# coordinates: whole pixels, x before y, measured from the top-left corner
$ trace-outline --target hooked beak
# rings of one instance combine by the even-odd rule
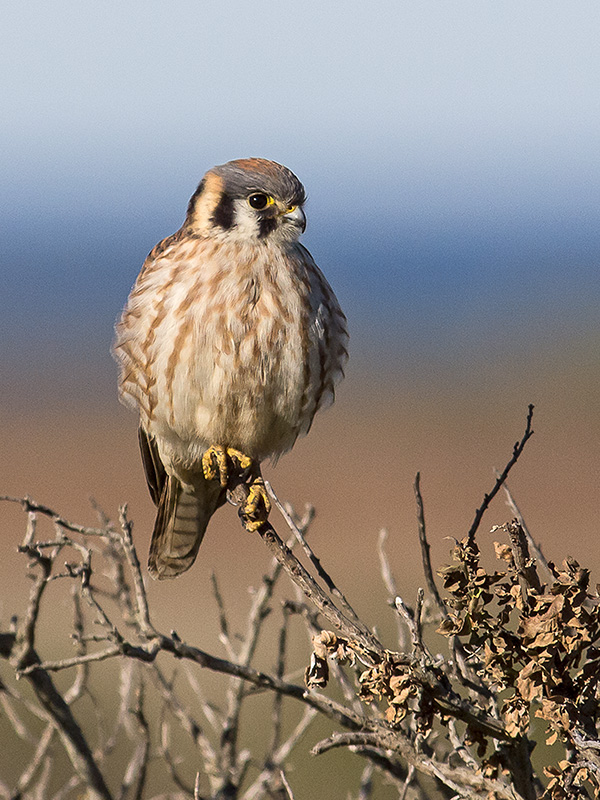
[[[295,206],[282,212],[283,221],[288,221],[300,229],[303,234],[306,228],[306,217],[301,206]]]

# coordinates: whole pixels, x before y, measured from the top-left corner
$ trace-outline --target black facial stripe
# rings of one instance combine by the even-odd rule
[[[259,238],[263,238],[270,234],[273,230],[277,227],[278,221],[276,216],[266,215],[261,215],[259,225]]]
[[[234,220],[234,210],[233,201],[231,197],[225,193],[223,193],[213,213],[212,220],[215,224],[227,230],[232,227]]]

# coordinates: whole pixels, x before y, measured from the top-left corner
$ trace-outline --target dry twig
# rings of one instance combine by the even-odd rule
[[[84,786],[91,800],[141,799],[151,794],[150,770],[159,761],[174,790],[168,797],[220,800],[294,800],[286,774],[288,760],[317,716],[338,727],[312,749],[316,755],[341,747],[367,760],[358,789],[359,800],[371,798],[379,775],[393,783],[400,798],[420,800],[434,796],[420,783],[423,776],[437,787],[437,797],[533,800],[542,794],[541,784],[532,771],[528,733],[532,713],[547,721],[550,740],[563,742],[566,759],[549,768],[545,798],[588,797],[590,788],[600,790],[600,748],[596,727],[600,673],[600,601],[589,589],[589,574],[571,559],[560,570],[542,560],[521,518],[504,526],[510,543],[496,548],[508,571],[489,575],[481,565],[475,537],[484,514],[532,435],[530,406],[524,434],[490,493],[486,495],[464,540],[455,544],[454,563],[440,571],[448,599],[442,599],[433,576],[418,474],[415,483],[419,537],[426,584],[444,635],[450,636],[451,658],[432,654],[426,629],[429,621],[424,591],[419,590],[414,611],[400,598],[381,535],[379,553],[382,577],[402,621],[398,631],[411,637],[398,652],[389,649],[358,615],[305,539],[312,512],[300,520],[269,491],[290,533],[287,545],[269,522],[258,530],[274,559],[251,603],[243,634],[234,633],[216,577],[212,580],[225,659],[182,641],[174,631],[167,635],[154,626],[126,507],[121,508],[117,525],[100,513],[101,529],[79,526],[29,498],[3,498],[22,507],[28,518],[20,550],[27,559],[32,577],[27,606],[18,621],[0,632],[0,658],[33,688],[32,700],[3,681],[0,696],[9,724],[28,754],[12,787],[0,780],[0,795],[27,800],[45,799],[52,780],[52,749],[61,746],[71,759],[73,773],[54,794],[54,800],[67,800]],[[37,648],[41,610],[53,588],[68,581],[72,587],[74,650],[58,659],[43,659]],[[271,729],[260,757],[241,748],[245,703],[259,691],[273,693]],[[120,659],[120,701],[109,728],[91,687],[91,673],[109,659]],[[314,648],[309,690],[289,677],[289,644],[299,625],[310,635]],[[278,619],[277,655],[270,673],[254,666],[266,623]],[[219,707],[205,697],[198,671],[209,670],[227,677],[227,687]],[[275,613],[275,590],[284,571],[292,581],[297,594]],[[164,659],[169,656],[184,664],[191,693],[164,669]],[[232,500],[240,504],[248,493],[244,476],[235,476],[229,489]],[[292,730],[286,729],[287,697],[305,709]],[[78,723],[75,707],[84,696],[93,704],[87,727]],[[107,757],[121,746],[124,766],[120,776],[110,774]],[[50,674],[75,669],[73,683],[61,693]],[[196,762],[191,766],[180,759],[178,742],[183,738],[194,750]],[[323,691],[331,674],[342,690],[342,700],[331,699]],[[152,717],[155,698],[159,703],[158,738],[154,735]],[[32,733],[31,714],[45,722],[39,737]],[[309,566],[305,567],[291,549],[298,542]],[[42,538],[43,518],[52,523],[53,535]],[[538,565],[548,572],[548,589],[539,581]]]

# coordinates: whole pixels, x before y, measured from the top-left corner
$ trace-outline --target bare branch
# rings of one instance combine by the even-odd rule
[[[263,795],[264,790],[272,780],[274,772],[285,763],[291,752],[301,739],[306,730],[317,714],[317,709],[313,708],[307,708],[298,724],[285,742],[276,750],[271,755],[267,764],[255,780],[243,794],[242,800],[256,800]]]
[[[384,584],[389,594],[389,600],[390,606],[394,602],[394,598],[398,596],[398,588],[390,566],[388,557],[385,548],[385,544],[388,534],[387,529],[382,529],[379,534],[378,543],[378,551],[381,573]],[[407,647],[406,629],[406,625],[402,623],[402,617],[396,614],[398,633],[398,646],[400,651],[405,651]]]
[[[194,787],[189,786],[179,773],[176,765],[181,762],[181,758],[177,759],[171,753],[169,743],[170,733],[168,724],[163,720],[160,729],[160,743],[158,749],[158,753],[163,760],[166,766],[173,783],[188,796],[194,792],[194,798],[199,790],[199,784],[200,774],[197,773]]]
[[[18,627],[11,650],[8,655],[12,665],[18,673],[31,666],[26,676],[31,685],[42,708],[55,725],[72,763],[80,778],[88,784],[91,800],[110,800],[111,795],[82,731],[75,719],[67,703],[55,686],[48,672],[39,666],[40,660],[34,646],[35,640],[35,629],[39,615],[41,599],[51,576],[53,552],[47,556],[41,554],[40,550],[33,543],[21,546],[20,550],[28,555],[38,569],[31,588],[28,607],[25,617]],[[34,510],[29,502],[22,506],[29,512]]]
[[[133,543],[132,534],[132,524],[127,518],[127,506],[125,505],[119,509],[119,514],[123,546],[130,569],[134,585],[137,608],[137,620],[142,634],[147,635],[151,635],[155,632],[150,620],[146,591],[141,570],[141,566]]]
[[[205,734],[201,726],[191,714],[187,708],[179,699],[172,686],[166,679],[158,665],[154,664],[151,669],[151,673],[168,708],[178,721],[182,728],[192,739],[202,755],[206,773],[215,789],[219,775],[217,754],[209,739]]]
[[[295,523],[292,517],[280,501],[268,481],[265,481],[265,486],[269,494],[289,527],[302,547],[305,553],[315,568],[319,577],[322,579],[330,593],[337,598],[343,611],[352,622],[359,627],[366,638],[370,637],[371,633],[367,627],[360,619],[342,592],[338,588],[329,574],[322,565],[320,560],[314,553],[300,529]]]
[[[510,538],[515,567],[518,573],[522,594],[523,602],[528,605],[528,591],[531,590],[539,594],[541,591],[541,584],[535,567],[530,558],[527,539],[524,531],[518,520],[514,520],[506,525],[506,527]]]
[[[531,534],[520,510],[506,482],[503,487],[506,497],[507,504],[511,509],[513,513],[519,522],[525,534],[529,548],[534,555],[537,564],[541,566],[546,576],[547,581],[553,581],[553,574],[539,544]],[[498,478],[499,473],[496,473]]]
[[[137,800],[142,800],[146,782],[150,750],[150,739],[149,728],[143,708],[144,702],[144,684],[140,681],[135,693],[135,705],[128,710],[129,720],[134,721],[133,725],[128,725],[130,738],[138,741],[126,770],[122,783],[119,797],[123,800],[130,787],[138,780],[133,796]]]
[[[111,795],[80,727],[74,718],[67,704],[53,683],[47,671],[39,667],[26,675],[40,703],[54,723],[57,729],[73,765],[82,781],[88,786],[88,790],[91,800],[111,800]],[[37,654],[33,651],[29,651],[30,658],[37,658]]]
[[[55,731],[54,724],[51,723],[47,725],[40,738],[32,759],[23,772],[18,780],[12,796],[18,796],[24,793],[28,790],[36,776],[46,757],[52,741]]]
[[[280,778],[283,785],[286,791],[289,800],[295,800],[290,786],[283,771],[284,770],[280,770]]]
[[[393,749],[399,753],[419,772],[434,777],[457,793],[459,797],[472,798],[476,800],[486,800],[492,791],[501,800],[522,800],[521,796],[510,787],[500,781],[492,780],[464,768],[456,768],[416,753],[408,740],[399,733],[395,737]],[[353,746],[358,748],[368,746],[382,749],[382,738],[369,733],[337,733],[317,744],[311,751],[313,755],[319,755],[337,747]],[[381,749],[380,756],[385,758],[385,751]]]
[[[42,504],[37,503],[28,497],[19,498],[5,495],[0,497],[0,502],[4,501],[19,504],[26,513],[39,513],[49,518],[58,526],[63,529],[89,536],[96,536],[105,537],[113,532],[109,529],[103,528],[96,528],[73,524],[59,514],[48,507]],[[28,537],[32,535],[28,530]],[[28,544],[25,540],[24,545]]]
[[[320,755],[332,749],[344,746],[355,745],[353,746],[368,745],[378,747],[381,745],[381,741],[377,734],[373,732],[353,732],[351,733],[335,733],[331,736],[317,743],[311,750],[311,755]]]
[[[420,473],[417,472],[414,483],[414,490],[417,508],[418,529],[423,568],[427,587],[437,606],[443,618],[447,617],[447,611],[446,606],[439,593],[433,574],[430,553],[430,546],[427,539],[423,500],[420,487]]]
[[[532,422],[534,406],[531,403],[529,406],[524,435],[521,440],[514,445],[513,454],[502,472],[497,478],[494,486],[489,494],[485,494],[482,504],[477,510],[472,524],[468,532],[467,537],[469,544],[473,543],[474,539],[482,518],[489,505],[506,480],[512,468],[516,463],[521,455],[528,440],[533,435]]]
[[[213,592],[219,615],[220,639],[223,644],[230,659],[235,659],[235,653],[230,638],[228,622],[223,599],[219,588],[216,574],[213,572],[211,575],[211,580]]]
[[[271,552],[283,567],[289,576],[301,589],[309,599],[332,624],[345,635],[361,643],[366,658],[375,659],[383,655],[384,649],[375,636],[369,632],[365,633],[363,626],[358,626],[338,609],[309,574],[269,523],[265,523],[257,531]]]
[[[373,777],[374,767],[371,761],[365,767],[361,776],[359,791],[357,800],[370,800],[373,788]]]
[[[423,652],[424,648],[422,639],[422,635],[420,623],[421,610],[422,606],[423,590],[419,588],[419,602],[414,614],[408,607],[400,596],[395,596],[394,603],[399,614],[403,619],[410,632],[413,645],[419,652]]]
[[[55,661],[46,661],[41,665],[43,669],[49,672],[55,672],[74,667],[102,661],[119,656],[122,652],[122,647],[118,645],[114,645],[105,649],[105,650]],[[39,669],[40,664],[29,664],[31,665],[18,670],[19,675],[27,676]]]

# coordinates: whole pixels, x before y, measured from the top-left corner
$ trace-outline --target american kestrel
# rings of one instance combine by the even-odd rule
[[[304,186],[288,168],[268,160],[253,158],[232,161],[208,171],[190,200],[182,228],[155,246],[144,263],[116,329],[114,354],[120,366],[120,401],[140,412],[139,440],[149,491],[158,510],[151,543],[148,567],[153,578],[177,577],[192,565],[212,514],[224,503],[230,469],[247,470],[251,478],[249,497],[240,515],[249,531],[261,526],[271,506],[260,473],[260,461],[290,451],[297,437],[307,433],[317,410],[331,403],[347,356],[346,319],[329,284],[298,238],[306,226]]]

